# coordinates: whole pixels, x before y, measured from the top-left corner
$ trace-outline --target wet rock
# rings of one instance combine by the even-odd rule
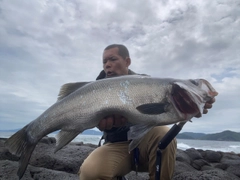
[[[213,151],[207,150],[205,151],[204,151],[201,153],[204,158],[205,159],[209,162],[213,163],[216,162],[217,163],[218,161],[219,163],[222,157],[222,153],[220,152]]]
[[[193,148],[188,149],[186,151],[187,155],[192,159],[190,160],[202,159],[203,159],[203,158],[200,152]]]
[[[202,170],[200,169],[204,166],[210,166],[211,168],[211,166],[206,160],[202,159],[197,159],[193,161],[191,165],[196,169],[198,170]]]
[[[50,144],[55,144],[56,143],[56,139],[53,137],[48,137],[47,136],[43,137],[40,141],[41,143]]]
[[[55,146],[55,139],[44,137],[37,145],[33,153],[26,171],[23,177],[23,180],[40,180],[44,179],[49,180],[56,180],[60,179],[77,180],[79,179],[77,173],[84,160],[97,146],[92,144],[85,144],[81,142],[77,143],[71,143],[66,146],[54,154]],[[240,164],[240,155],[233,153],[227,153],[196,149],[191,148],[184,151],[179,149],[177,151],[175,168],[173,180],[199,180],[197,179],[206,180],[240,180],[240,174],[239,170]],[[17,180],[18,157],[13,155],[5,148],[4,143],[6,139],[0,137],[0,179],[10,179]],[[136,177],[136,173],[133,171],[125,176],[130,180],[136,180],[134,179],[143,180],[148,179],[148,173],[139,173]]]

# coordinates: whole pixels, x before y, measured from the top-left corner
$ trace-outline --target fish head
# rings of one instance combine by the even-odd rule
[[[218,95],[218,94],[214,88],[213,88],[209,82],[203,79],[194,79],[196,80],[177,81],[173,83],[172,88],[171,96],[170,100],[175,108],[175,109],[179,115],[181,115],[184,119],[188,120],[195,116],[199,114],[202,115],[205,103],[209,101],[211,99]]]

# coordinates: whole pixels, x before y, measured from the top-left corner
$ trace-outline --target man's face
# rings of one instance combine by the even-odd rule
[[[107,49],[109,50],[104,50],[103,55],[103,68],[107,76],[108,77],[122,75],[127,75],[128,73],[128,67],[130,64],[130,58],[128,57],[125,59],[118,54],[118,49],[116,46],[115,48]]]

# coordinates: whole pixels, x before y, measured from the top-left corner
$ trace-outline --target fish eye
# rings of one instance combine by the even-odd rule
[[[190,79],[190,82],[195,85],[198,86],[199,84],[196,80]]]

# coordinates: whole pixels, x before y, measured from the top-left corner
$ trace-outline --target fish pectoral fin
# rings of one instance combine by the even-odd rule
[[[71,141],[81,132],[75,131],[65,131],[61,130],[56,136],[56,147],[54,153],[55,153]]]
[[[136,148],[137,148],[140,143],[142,139],[135,139],[131,141],[128,147],[128,151],[129,153],[135,149]]]
[[[144,135],[148,133],[155,125],[151,124],[139,124],[137,125],[131,126],[129,131],[128,132],[128,140],[132,140],[130,144],[129,145],[129,152],[130,152],[135,148],[138,146],[142,139]]]
[[[161,114],[165,112],[166,112],[165,109],[165,108],[167,104],[165,103],[151,103],[147,104],[144,104],[137,107],[136,109],[140,112],[144,114],[154,115]]]
[[[69,83],[65,84],[62,86],[58,95],[58,101],[64,98],[70,94],[74,92],[78,89],[91,82],[78,82],[76,83]]]

